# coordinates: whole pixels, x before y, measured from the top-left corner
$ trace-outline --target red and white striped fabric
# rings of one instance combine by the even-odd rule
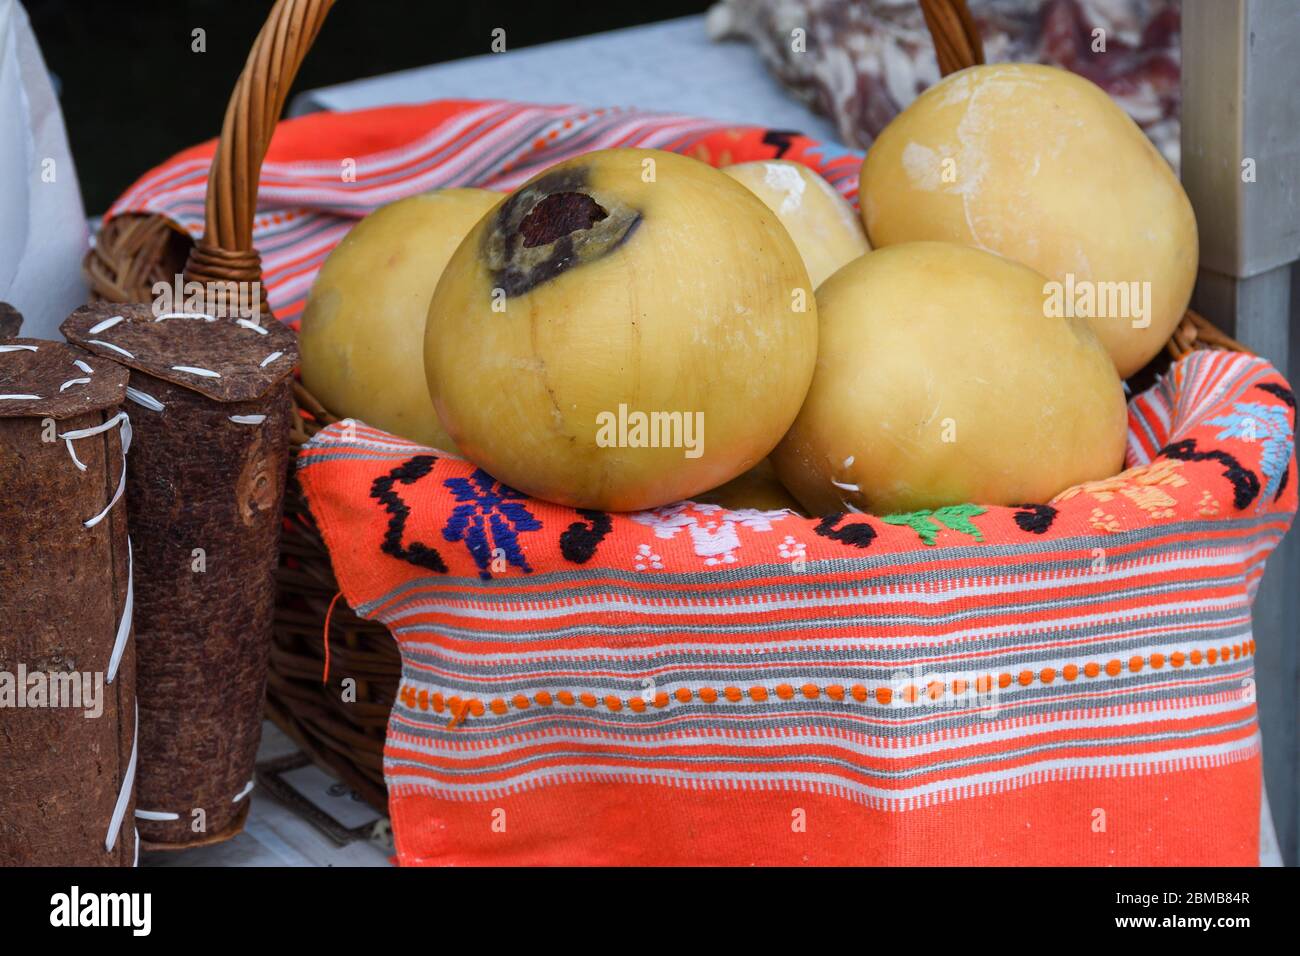
[[[606,147],[662,148],[693,155],[717,165],[750,159],[781,157],[801,161],[817,169],[849,198],[855,198],[861,154],[791,133],[622,108],[596,109],[489,101],[440,101],[428,104],[309,115],[280,123],[262,168],[253,242],[261,255],[271,309],[282,320],[296,326],[312,282],[326,256],[358,219],[384,204],[436,188],[472,186],[508,192],[540,170],[569,157]],[[143,176],[109,209],[108,218],[126,213],[162,214],[195,239],[203,234],[207,173],[216,145],[210,141],[179,154]]]

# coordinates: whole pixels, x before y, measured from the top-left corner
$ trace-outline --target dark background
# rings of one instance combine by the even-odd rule
[[[20,0],[28,11],[48,66],[61,83],[60,98],[88,214],[99,214],[143,172],[180,150],[218,134],[226,104],[252,43],[273,4],[270,0]],[[651,3],[586,0],[511,2],[484,0],[338,0],[299,74],[294,92],[488,52],[493,28],[504,27],[509,49],[705,11],[710,0],[655,0]],[[206,53],[191,52],[193,29],[206,30]]]

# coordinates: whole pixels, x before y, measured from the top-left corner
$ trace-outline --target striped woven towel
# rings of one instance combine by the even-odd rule
[[[1260,784],[1249,606],[1267,555],[1285,532],[1296,506],[1293,393],[1265,361],[1229,353],[1196,353],[1130,405],[1129,472],[1017,509],[961,506],[908,515],[813,518],[685,503],[631,516],[572,510],[525,498],[461,461],[355,423],[326,428],[302,454],[300,476],[350,605],[391,627],[403,657],[402,689],[390,721],[385,764],[398,852],[403,863],[1255,864]],[[305,117],[280,124],[264,166],[255,236],[275,313],[295,321],[317,268],[354,221],[380,204],[441,185],[511,188],[550,163],[595,148],[620,145],[676,149],[716,164],[781,156],[812,165],[852,200],[861,155],[789,133],[637,112],[458,101]],[[193,236],[200,230],[211,143],[183,153],[143,177],[111,211],[164,213]]]
[[[779,156],[815,167],[846,196],[855,199],[862,154],[791,133],[622,108],[590,109],[497,102],[440,101],[429,104],[311,115],[279,123],[262,168],[253,241],[263,260],[264,279],[273,313],[296,328],[314,277],[327,255],[358,219],[382,205],[433,188],[472,186],[508,192],[545,167],[590,150],[618,146],[666,149],[686,153],[717,165]],[[214,140],[181,153],[144,175],[113,204],[106,218],[128,213],[162,214],[195,239],[203,233],[207,174],[215,148]]]
[[[1004,509],[969,505],[881,518],[846,514],[820,519],[686,502],[626,516],[574,510],[527,498],[465,462],[350,421],[323,430],[300,456],[299,476],[349,604],[390,627],[401,649],[404,676],[388,729],[385,766],[398,854],[403,863],[1034,864],[1255,864],[1261,787],[1250,606],[1267,555],[1285,533],[1296,505],[1293,393],[1265,360],[1226,352],[1198,352],[1130,404],[1129,469],[1117,477],[1070,489],[1051,502]]]

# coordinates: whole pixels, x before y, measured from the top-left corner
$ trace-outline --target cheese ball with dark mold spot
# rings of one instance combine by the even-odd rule
[[[496,479],[534,496],[577,507],[624,511],[657,506],[715,488],[757,465],[777,443],[798,413],[817,360],[817,316],[811,281],[792,240],[770,209],[732,179],[694,159],[655,150],[616,149],[594,152],[557,165],[526,183],[476,226],[453,255],[431,301],[425,341],[426,373],[437,414],[462,452]]]

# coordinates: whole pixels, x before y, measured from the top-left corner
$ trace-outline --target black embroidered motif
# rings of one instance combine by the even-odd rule
[[[762,141],[765,145],[773,146],[776,150],[776,158],[782,158],[790,148],[794,137],[801,135],[797,132],[791,131],[769,129],[764,134]]]
[[[814,529],[816,534],[862,549],[867,548],[878,534],[870,524],[863,522],[851,524],[840,528],[836,527],[846,515],[845,511],[825,516]]]
[[[394,490],[394,484],[411,485],[428,475],[437,459],[431,455],[421,455],[413,458],[393,470],[387,475],[379,477],[373,481],[370,496],[381,503],[390,516],[389,522],[381,548],[383,552],[428,570],[440,573],[448,573],[448,569],[438,551],[419,542],[412,542],[408,547],[401,544],[410,511],[409,507]]]
[[[1282,384],[1276,383],[1262,383],[1256,386],[1256,387],[1269,393],[1277,397],[1294,410],[1297,406],[1295,395],[1293,391]]]
[[[1058,513],[1057,509],[1049,505],[1043,504],[1024,504],[1015,506],[1020,509],[1014,515],[1015,522],[1022,531],[1040,535],[1046,533],[1052,525]]]
[[[597,510],[579,509],[577,513],[587,520],[572,523],[560,537],[561,552],[564,558],[573,563],[582,564],[591,559],[599,545],[612,529],[612,520],[608,514]]]
[[[1159,452],[1161,456],[1186,461],[1218,461],[1224,468],[1224,475],[1232,484],[1234,491],[1234,505],[1237,510],[1243,510],[1250,505],[1260,493],[1260,482],[1258,476],[1241,465],[1231,454],[1218,450],[1203,452],[1197,451],[1195,439],[1186,439],[1167,446]]]

